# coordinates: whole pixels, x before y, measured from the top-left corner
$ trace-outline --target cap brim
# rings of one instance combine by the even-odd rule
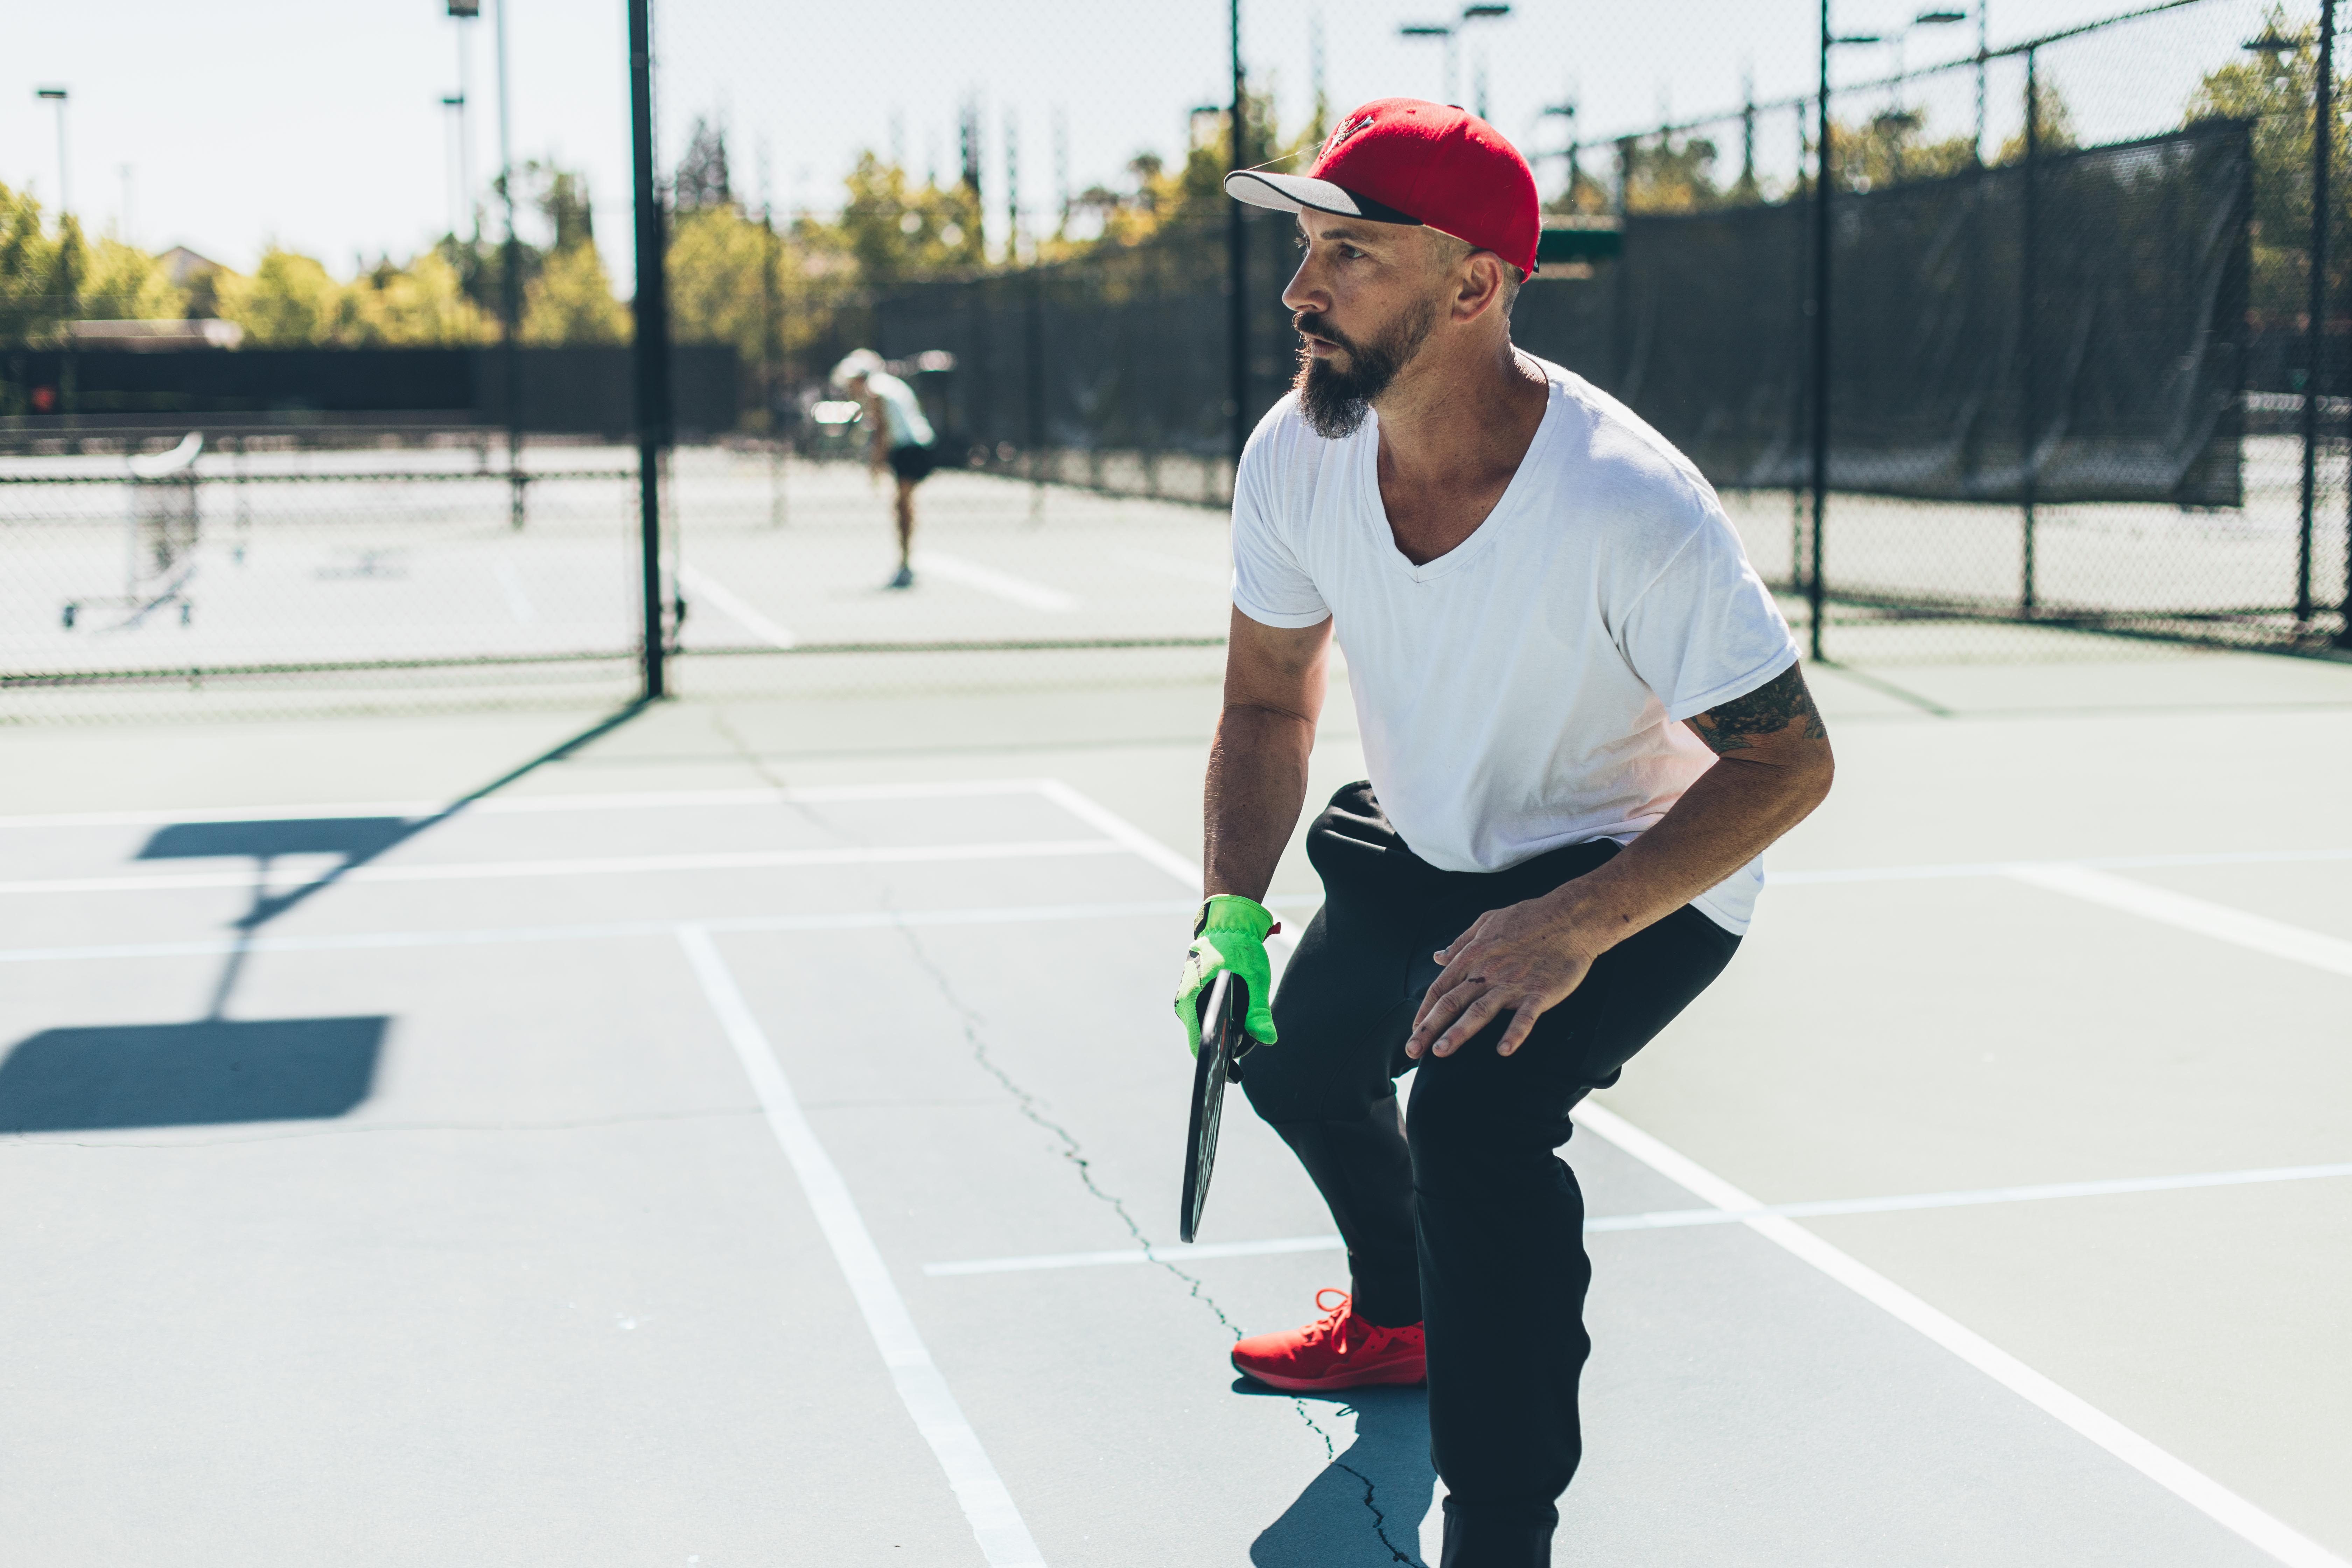
[[[1229,174],[1223,184],[1229,196],[1248,205],[1292,213],[1311,210],[1381,223],[1421,227],[1422,220],[1327,181],[1302,175],[1251,170]]]

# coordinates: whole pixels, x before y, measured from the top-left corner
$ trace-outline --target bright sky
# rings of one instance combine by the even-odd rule
[[[243,268],[273,239],[349,270],[361,257],[411,254],[448,226],[456,205],[451,113],[440,100],[459,88],[460,37],[468,40],[473,173],[484,186],[498,164],[493,7],[476,24],[453,23],[442,0],[240,0],[220,6],[144,0],[66,5],[0,0],[8,49],[0,79],[0,179],[55,202],[59,175],[55,106],[34,98],[37,86],[68,87],[68,195],[86,220],[155,249],[179,242]],[[1160,0],[1148,6],[1094,0],[871,0],[820,5],[788,0],[657,0],[661,157],[674,163],[696,113],[719,113],[729,125],[739,188],[756,200],[764,185],[778,207],[832,207],[856,149],[899,147],[911,168],[953,177],[959,105],[979,103],[992,231],[1002,230],[1007,121],[1016,128],[1023,206],[1042,214],[1056,204],[1056,125],[1061,126],[1069,188],[1111,180],[1139,149],[1181,153],[1189,110],[1229,94],[1222,0]],[[1744,70],[1766,100],[1811,89],[1816,11],[1810,0],[1519,0],[1509,18],[1472,23],[1459,40],[1455,101],[1473,102],[1483,68],[1491,119],[1532,155],[1562,143],[1566,122],[1541,110],[1575,93],[1588,135],[1627,130],[1738,104]],[[624,289],[630,271],[625,0],[507,0],[516,158],[557,158],[590,174],[602,247]],[[1445,96],[1445,47],[1396,36],[1398,23],[1444,21],[1459,9],[1410,0],[1244,0],[1245,53],[1255,78],[1276,87],[1286,125],[1305,117],[1318,31],[1334,108],[1388,94]],[[2053,50],[2044,60],[2089,141],[2167,129],[2200,73],[2260,29],[2261,0],[2201,0],[2183,16],[2132,25],[2108,41]],[[1989,0],[1994,47],[2122,9],[2122,0]],[[1836,0],[1841,33],[1891,31],[1920,10],[1920,0]],[[1972,51],[1974,24],[1915,29],[1903,47],[1913,67]],[[1933,123],[1960,132],[1973,118],[1974,73],[1959,72],[1925,97]],[[1759,160],[1776,173],[1794,157],[1793,123],[1785,110],[1759,127]],[[1885,75],[1895,52],[1886,44],[1840,50],[1840,80]],[[2021,72],[1996,68],[1991,134],[2013,131]],[[1548,189],[1566,174],[1554,157],[1538,163]],[[1736,166],[1737,128],[1721,137]]]

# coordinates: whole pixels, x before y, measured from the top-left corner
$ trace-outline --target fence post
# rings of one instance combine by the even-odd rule
[[[1813,512],[1807,593],[1810,620],[1810,655],[1816,662],[1824,659],[1824,534],[1829,480],[1829,437],[1831,357],[1832,140],[1830,64],[1832,46],[1830,0],[1822,0],[1819,49],[1819,86],[1814,211],[1811,460]]]
[[[2328,205],[2332,129],[2332,72],[2335,0],[2321,0],[2312,150],[2312,201],[2302,430],[2302,455],[2295,613],[2298,626],[2310,621],[2313,612],[2312,579],[2319,410],[2326,382],[2323,373],[2329,230]]]
[[[781,240],[773,223],[772,207],[763,198],[761,215],[763,235],[761,363],[760,380],[765,411],[771,490],[771,527],[783,527],[788,520],[782,442],[779,428],[782,316],[781,292]]]
[[[1025,339],[1024,347],[1025,420],[1024,442],[1032,489],[1030,520],[1034,524],[1044,521],[1045,473],[1044,458],[1045,424],[1045,387],[1042,269],[1034,260],[1024,272]]]
[[[635,219],[634,371],[639,457],[640,561],[644,625],[642,696],[650,700],[665,696],[665,622],[660,567],[660,481],[662,456],[670,439],[669,339],[665,294],[664,221],[655,181],[651,89],[650,0],[628,0]]]
[[[1808,317],[1812,286],[1810,249],[1811,184],[1809,172],[1812,148],[1808,128],[1811,101],[1801,98],[1795,104],[1797,154],[1794,193],[1789,207],[1796,246],[1792,273],[1796,285],[1797,322],[1801,335]],[[1806,591],[1805,530],[1806,488],[1796,477],[1792,468],[1790,486],[1790,556],[1789,576],[1791,594]],[[1805,361],[1805,380],[1801,383],[1791,406],[1810,411],[1810,360]]]
[[[1239,461],[1249,433],[1248,408],[1249,365],[1248,362],[1247,240],[1243,202],[1228,200],[1228,273],[1229,437],[1237,489]],[[1231,67],[1230,152],[1232,165],[1235,172],[1247,167],[1246,102],[1242,44],[1240,0],[1228,0]]]
[[[507,44],[507,14],[510,0],[498,0],[495,33],[499,105],[500,187],[506,221],[501,266],[501,350],[509,442],[508,470],[510,491],[510,525],[518,530],[525,524],[525,479],[522,468],[523,411],[519,348],[520,304],[520,248],[515,221],[509,79]]]
[[[1629,381],[1633,365],[1633,340],[1631,268],[1621,257],[1611,274],[1611,338],[1615,384],[1609,389],[1619,397],[1631,395]],[[1637,149],[1634,137],[1622,137],[1616,142],[1617,184],[1615,208],[1622,232],[1630,214],[1630,192]]]
[[[2021,553],[2021,609],[2030,615],[2036,606],[2035,511],[2037,493],[2036,290],[2038,255],[2038,173],[2039,134],[2037,50],[2026,50],[2022,216],[2020,280],[2020,342]]]

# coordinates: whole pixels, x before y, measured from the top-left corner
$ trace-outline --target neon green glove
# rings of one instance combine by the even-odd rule
[[[1200,1006],[1220,971],[1228,971],[1246,987],[1247,1009],[1244,1028],[1260,1043],[1273,1045],[1277,1037],[1269,1005],[1273,983],[1264,941],[1279,927],[1272,912],[1248,898],[1234,895],[1217,895],[1206,900],[1196,921],[1193,943],[1187,956],[1174,1008],[1185,1028],[1189,1050],[1197,1058],[1201,1037]]]

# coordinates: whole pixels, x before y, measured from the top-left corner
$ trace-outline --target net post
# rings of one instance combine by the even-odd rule
[[[639,454],[640,562],[644,627],[642,698],[649,701],[665,696],[665,619],[660,571],[660,483],[662,454],[670,438],[669,339],[665,294],[664,220],[655,183],[651,89],[651,0],[628,0],[635,224],[635,276],[633,346],[635,412]]]
[[[1824,609],[1823,548],[1829,481],[1829,441],[1831,347],[1830,290],[1832,277],[1831,251],[1832,143],[1830,63],[1832,42],[1830,0],[1822,0],[1820,6],[1818,116],[1814,202],[1813,283],[1811,303],[1812,352],[1811,467],[1813,511],[1807,586],[1810,656],[1815,661],[1824,660]]]
[[[2314,609],[2312,585],[2316,469],[2320,404],[2326,384],[2322,363],[2325,348],[2324,318],[2327,304],[2328,211],[2332,131],[2332,83],[2335,0],[2321,0],[2316,78],[2315,89],[2312,163],[2312,209],[2308,264],[2309,270],[2305,355],[2305,374],[2301,423],[2302,448],[2299,528],[2294,616],[2299,627],[2310,621]]]
[[[2030,616],[2036,607],[2036,544],[2037,455],[2035,447],[2038,433],[2035,295],[2039,242],[2039,122],[2037,49],[2027,48],[2023,136],[2023,176],[2020,285],[2019,343],[2021,534],[2021,611]]]

